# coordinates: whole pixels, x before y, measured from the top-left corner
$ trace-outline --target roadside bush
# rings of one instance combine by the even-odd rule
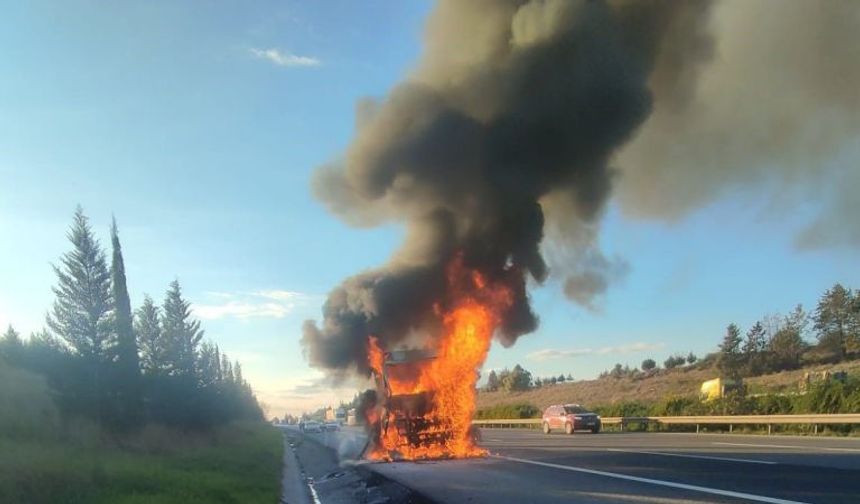
[[[795,405],[792,397],[781,395],[762,395],[752,399],[754,404],[753,408],[754,414],[764,414],[768,415],[777,414],[791,414]]]
[[[663,402],[655,405],[651,408],[651,414],[655,416],[680,416],[697,415],[702,414],[703,408],[702,404],[698,399],[690,397],[671,397]]]
[[[538,418],[542,416],[542,411],[536,407],[530,404],[515,404],[513,405],[499,405],[488,408],[480,409],[476,412],[476,419],[509,419],[532,418]]]
[[[794,408],[796,413],[842,413],[857,412],[860,405],[860,380],[853,378],[844,383],[834,380],[813,384],[805,395],[798,396]]]
[[[633,401],[625,401],[607,405],[598,406],[594,408],[595,412],[602,416],[615,417],[620,417],[649,416],[650,412],[650,407],[644,403]]]

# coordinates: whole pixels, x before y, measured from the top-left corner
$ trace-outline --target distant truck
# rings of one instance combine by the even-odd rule
[[[743,393],[744,389],[743,381],[739,379],[735,380],[726,378],[716,378],[702,383],[700,391],[700,397],[705,401],[709,401],[725,397],[728,393],[735,392]]]

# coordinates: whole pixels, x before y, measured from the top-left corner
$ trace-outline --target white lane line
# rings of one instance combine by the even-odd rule
[[[307,483],[309,489],[313,500],[314,504],[322,504],[314,485],[314,482],[312,478],[308,478]]]
[[[712,444],[717,445],[729,446],[748,447],[771,448],[795,449],[816,451],[818,450],[848,452],[860,452],[860,449],[852,448],[826,447],[792,445],[764,444],[739,443],[723,442],[712,442]]]
[[[771,465],[776,465],[778,462],[746,459],[711,456],[686,454],[662,452],[647,451],[629,450],[608,448],[607,451],[614,452],[631,453],[655,455],[686,458],[700,459],[722,461]]]
[[[795,501],[739,492],[732,491],[700,486],[633,476],[622,474],[551,463],[498,455],[492,455],[492,457],[521,463],[553,468],[631,481],[679,489],[703,493],[772,504],[809,504],[799,501]]]

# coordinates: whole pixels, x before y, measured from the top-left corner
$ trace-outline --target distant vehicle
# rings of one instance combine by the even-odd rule
[[[339,431],[340,429],[340,424],[337,422],[327,422],[324,426],[324,430],[327,431]]]
[[[702,383],[700,390],[700,396],[703,401],[709,401],[721,398],[732,392],[743,394],[744,390],[744,385],[741,379],[734,380],[725,378],[716,378]]]
[[[550,406],[544,411],[542,425],[544,434],[548,434],[555,429],[563,429],[565,433],[572,434],[577,430],[588,430],[595,434],[601,431],[601,420],[599,415],[589,411],[578,404],[567,404],[565,405],[554,405]]]
[[[323,425],[318,422],[314,421],[305,421],[303,427],[303,432],[308,433],[319,433],[323,432]]]

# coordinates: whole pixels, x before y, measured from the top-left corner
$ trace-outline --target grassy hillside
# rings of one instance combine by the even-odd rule
[[[541,410],[549,405],[576,402],[589,406],[606,405],[629,401],[650,402],[658,401],[671,397],[697,397],[702,382],[718,376],[718,372],[712,368],[686,367],[681,369],[663,370],[651,376],[636,379],[608,377],[547,386],[523,392],[479,392],[477,400],[477,406],[479,410],[493,407],[522,404],[531,404]],[[844,370],[855,375],[860,375],[860,360],[833,365],[822,365],[745,379],[750,393],[789,393],[797,390],[797,384],[802,378],[805,372],[816,372],[826,370]]]

